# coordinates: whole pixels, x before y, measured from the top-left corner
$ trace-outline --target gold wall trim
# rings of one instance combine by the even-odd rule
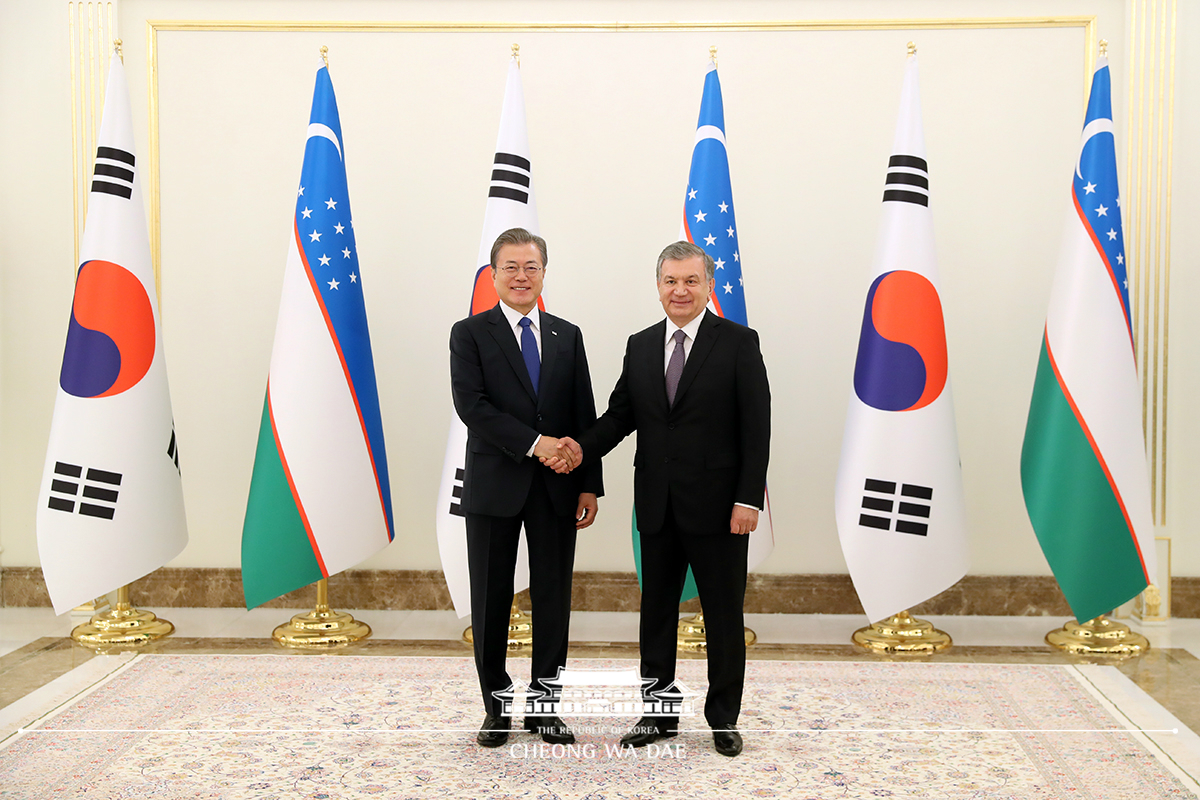
[[[1150,472],[1154,522],[1161,527],[1167,521],[1169,301],[1170,295],[1171,183],[1173,144],[1176,0],[1131,0],[1129,22],[1127,156],[1124,201],[1128,197],[1128,209],[1123,209],[1131,281],[1130,294],[1137,359],[1142,381],[1143,422]]]
[[[489,32],[577,32],[600,31],[659,32],[724,31],[731,32],[807,32],[830,31],[1021,29],[1080,28],[1084,31],[1085,46],[1083,70],[1085,99],[1097,50],[1097,17],[1083,16],[845,20],[701,21],[565,21],[556,22],[450,21],[237,20],[147,20],[147,66],[149,90],[149,153],[150,243],[155,276],[160,283],[161,239],[159,139],[158,34],[164,32],[349,32],[373,33],[416,32],[420,33]]]
[[[74,262],[72,273],[78,269],[80,245],[86,218],[90,179],[93,167],[96,140],[103,111],[108,59],[116,33],[115,20],[115,2],[68,2],[68,29],[71,99]]]

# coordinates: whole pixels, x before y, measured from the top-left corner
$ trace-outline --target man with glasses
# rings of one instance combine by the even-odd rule
[[[519,537],[524,525],[528,545],[532,612],[536,623],[531,666],[532,688],[545,691],[543,680],[556,678],[566,660],[576,531],[592,525],[603,490],[599,459],[582,469],[560,474],[539,467],[539,458],[575,459],[557,437],[578,436],[597,420],[582,334],[575,325],[538,309],[547,261],[546,241],[521,227],[502,232],[491,249],[491,273],[499,301],[495,307],[454,324],[450,337],[452,390],[455,408],[469,431],[461,503],[465,515],[475,660],[487,714],[476,741],[489,748],[506,743],[510,724],[496,695],[512,686],[506,669],[507,639]],[[574,733],[556,716],[526,716],[525,727],[550,743],[574,743]]]

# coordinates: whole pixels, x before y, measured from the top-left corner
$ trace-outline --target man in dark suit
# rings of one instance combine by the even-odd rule
[[[578,435],[595,422],[595,406],[581,332],[575,325],[537,309],[547,261],[545,240],[517,227],[500,234],[491,251],[491,272],[500,302],[491,309],[455,323],[450,336],[452,390],[455,408],[469,431],[461,503],[465,515],[475,659],[487,715],[476,741],[491,748],[507,742],[510,719],[502,715],[502,702],[494,695],[512,686],[506,668],[508,626],[520,532],[523,524],[529,546],[531,611],[536,622],[531,665],[533,688],[540,689],[565,666],[576,531],[592,524],[603,489],[599,462],[564,475],[540,468],[538,457],[573,458],[555,436]],[[575,736],[558,716],[525,717],[525,727],[550,743],[572,743]]]
[[[705,311],[714,286],[714,262],[700,247],[678,241],[661,252],[657,272],[659,296],[668,318],[628,338],[623,369],[605,413],[583,436],[565,442],[582,464],[595,462],[636,429],[635,507],[641,547],[642,585],[640,641],[642,677],[653,679],[646,696],[668,689],[674,681],[679,600],[689,563],[695,578],[705,618],[709,687],[704,711],[719,753],[735,757],[743,746],[736,724],[740,709],[745,670],[743,615],[749,533],[755,529],[764,498],[770,435],[770,392],[756,331]],[[624,745],[641,746],[676,734],[677,716],[646,716],[621,740]],[[563,458],[545,460],[555,469],[569,469]]]

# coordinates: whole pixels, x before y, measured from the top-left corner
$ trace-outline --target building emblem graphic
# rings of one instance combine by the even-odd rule
[[[540,681],[543,687],[537,688],[517,679],[505,690],[492,692],[502,703],[502,715],[508,717],[521,715],[534,716],[626,716],[630,717],[653,716],[695,716],[695,701],[700,695],[678,681],[657,692],[647,694],[645,690],[654,680],[639,677],[637,669],[601,670],[581,670],[560,668],[557,677]]]

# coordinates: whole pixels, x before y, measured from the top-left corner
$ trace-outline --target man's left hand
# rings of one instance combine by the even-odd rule
[[[734,505],[730,525],[730,532],[734,534],[744,535],[756,530],[759,514],[759,510],[738,505]]]
[[[576,515],[577,520],[576,525],[577,530],[589,527],[595,520],[598,510],[598,499],[596,494],[592,493],[581,493],[578,499],[578,503]]]

